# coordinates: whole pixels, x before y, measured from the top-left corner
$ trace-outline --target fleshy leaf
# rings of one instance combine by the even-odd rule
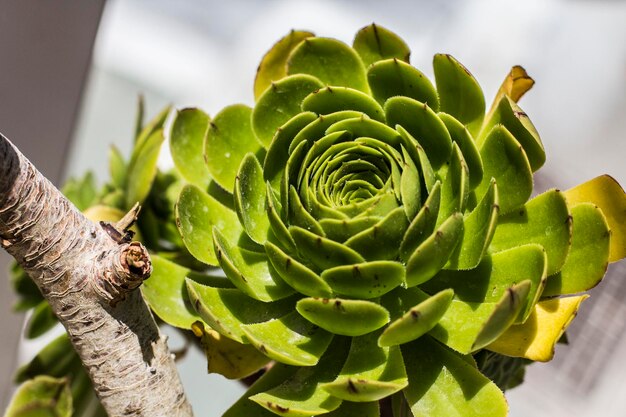
[[[455,292],[451,289],[447,289],[441,291],[416,305],[412,307],[401,317],[392,322],[379,337],[378,342],[379,346],[388,346],[404,344],[418,338],[429,331],[436,325],[447,309]]]
[[[275,301],[287,297],[296,291],[284,282],[277,272],[273,270],[264,251],[260,252],[249,250],[227,240],[214,226],[213,233],[213,239],[215,252],[220,265],[226,275],[235,286],[252,298],[266,302]]]
[[[611,177],[607,175],[602,175],[566,191],[565,195],[569,204],[575,204],[585,202],[591,202],[600,208],[606,218],[611,233],[609,262],[614,262],[626,257],[626,194],[620,185]]]
[[[463,214],[469,194],[469,170],[458,145],[454,142],[450,162],[446,175],[441,188],[441,198],[439,211],[437,221],[437,225],[439,225],[453,214],[458,212]]]
[[[356,52],[346,44],[337,40],[328,38],[306,38],[290,53],[287,63],[287,73],[291,75],[300,73],[313,75],[327,85],[349,87],[369,94],[369,87],[366,80],[365,67]]]
[[[439,322],[431,331],[430,335],[462,354],[468,354],[481,348],[507,329],[515,320],[524,306],[523,302],[527,297],[530,286],[528,280],[507,289],[501,297],[496,302],[467,302],[454,298]]]
[[[327,238],[322,237],[299,227],[291,226],[289,230],[296,244],[298,251],[306,258],[322,270],[347,264],[363,263],[365,259],[355,251],[345,246]]]
[[[449,257],[455,248],[462,234],[463,228],[463,217],[460,213],[456,213],[443,222],[439,228],[434,233],[418,246],[408,260],[406,267],[406,283],[408,288],[425,282],[434,276],[448,261]]]
[[[208,115],[199,109],[193,108],[187,108],[176,112],[176,113],[170,132],[170,151],[176,168],[185,179],[191,183],[203,188],[207,187],[211,179],[205,162],[203,157],[203,153],[206,135],[210,119]]]
[[[333,339],[332,334],[316,326],[294,311],[280,318],[261,323],[242,325],[241,327],[247,340],[263,353],[275,360],[282,363],[299,366],[315,366]]]
[[[510,70],[495,96],[494,101],[488,114],[486,120],[490,119],[491,115],[496,109],[499,102],[505,95],[511,98],[514,102],[518,102],[525,93],[532,88],[535,82],[526,72],[524,68],[518,65],[516,65]]]
[[[309,94],[302,102],[302,111],[310,111],[322,115],[329,114],[345,110],[352,110],[361,112],[378,121],[384,122],[384,112],[381,106],[367,94],[352,88],[333,86],[329,86]]]
[[[350,219],[321,219],[319,223],[323,229],[327,237],[338,242],[343,242],[352,236],[357,234],[379,222],[381,219],[378,217],[358,217]]]
[[[288,150],[292,141],[299,131],[317,118],[315,114],[311,112],[302,112],[295,116],[282,126],[278,128],[274,137],[268,149],[263,167],[265,181],[270,181],[273,189],[280,190],[280,181],[284,168],[289,156]]]
[[[143,142],[159,130],[163,130],[163,127],[171,110],[171,106],[167,106],[150,121],[145,126],[141,127],[140,124],[143,123],[143,97],[140,97],[138,105],[138,109],[136,129],[136,139],[134,149],[138,149],[139,147],[143,146]]]
[[[498,185],[499,206],[501,215],[523,205],[531,195],[533,187],[532,171],[525,153],[519,144],[506,128],[497,125],[489,134],[483,143],[480,152],[483,162],[484,172],[482,181],[475,190],[477,196],[481,198],[489,189],[491,182],[491,177],[495,179]]]
[[[452,143],[450,135],[443,122],[429,106],[411,98],[403,97],[392,97],[386,101],[384,108],[388,126],[392,126],[401,125],[423,147],[433,168],[437,170],[447,161],[452,150]]]
[[[220,111],[210,123],[205,142],[204,155],[211,177],[225,190],[232,192],[239,165],[244,156],[248,153],[256,154],[261,148],[251,127],[251,108],[242,104],[235,104],[227,107]]]
[[[112,183],[116,188],[123,189],[126,183],[127,165],[121,153],[117,147],[112,144],[109,149],[108,162],[109,160],[109,173]],[[88,207],[77,205],[79,209],[83,210]]]
[[[286,123],[294,116],[300,113],[303,100],[313,92],[323,87],[323,84],[316,78],[312,76],[303,74],[299,74],[286,77],[275,82],[259,97],[252,113],[252,127],[257,137],[266,149],[269,147],[278,128]]]
[[[333,382],[322,384],[322,388],[331,394],[344,400],[359,402],[368,402],[382,399],[406,387],[408,383],[407,376],[399,346],[381,347],[376,344],[380,331],[365,335],[353,338],[347,360],[337,378]]]
[[[434,58],[433,63],[437,89],[440,100],[440,110],[451,115],[465,125],[474,137],[482,124],[485,111],[485,101],[483,93],[477,81],[465,67],[450,55],[442,54],[437,54]]]
[[[462,357],[428,337],[422,337],[409,344],[402,346],[402,351],[409,379],[409,386],[403,390],[414,416],[482,417],[505,417],[508,412],[508,407],[505,397],[498,387]]]
[[[439,209],[441,194],[441,184],[439,181],[432,189],[426,201],[407,229],[400,246],[399,251],[401,259],[408,260],[415,250],[425,239],[431,235],[434,230]]]
[[[339,294],[351,297],[369,299],[378,297],[390,291],[405,281],[405,269],[403,265],[394,261],[373,261],[371,262],[343,265],[326,269],[321,274],[322,279],[329,284],[333,291]]]
[[[164,142],[163,130],[160,129],[155,131],[144,140],[138,141],[133,151],[128,167],[126,190],[126,207],[130,208],[137,202],[141,204],[148,195],[157,172],[157,162],[162,143]]]
[[[475,269],[460,271],[442,270],[436,276],[421,287],[426,292],[433,293],[451,287],[455,292],[456,298],[468,303],[497,302],[510,287],[524,280],[529,280],[531,284],[529,295],[523,302],[523,307],[518,322],[524,321],[541,295],[545,284],[547,265],[547,259],[545,251],[539,244],[530,244],[517,247],[485,257]]]
[[[545,248],[548,258],[548,267],[547,274],[551,275],[559,271],[563,265],[569,250],[571,238],[571,227],[572,219],[563,194],[557,190],[550,190],[532,199],[523,207],[499,218],[498,225],[490,247],[491,251],[496,252],[530,243],[537,243]]]
[[[476,267],[483,257],[487,250],[497,226],[499,209],[498,202],[498,190],[495,180],[492,179],[491,185],[484,196],[481,202],[464,219],[464,227],[462,239],[454,252],[451,256],[448,268],[453,269],[470,269]]]
[[[572,231],[572,243],[564,265],[557,274],[549,277],[542,296],[550,296],[566,294],[573,294],[589,290],[599,283],[607,270],[610,246],[610,234],[607,222],[600,209],[591,203],[581,203],[570,208],[573,220]]]
[[[285,282],[304,295],[315,297],[330,297],[332,294],[332,289],[320,276],[298,261],[284,252],[277,246],[268,241],[265,244],[265,249],[269,259],[275,269]]]
[[[507,96],[503,96],[494,111],[490,116],[490,119],[486,119],[478,140],[479,147],[481,147],[485,136],[495,126],[503,125],[510,132],[524,149],[533,172],[537,171],[545,162],[546,158],[544,147],[538,134],[525,112],[512,100]]]
[[[47,300],[43,300],[35,307],[26,324],[25,333],[26,338],[31,339],[38,337],[45,333],[57,324],[58,321]]]
[[[292,50],[303,40],[314,35],[313,33],[305,31],[297,31],[293,30],[277,42],[272,47],[263,57],[257,71],[254,84],[254,94],[256,101],[273,81],[279,80],[286,76],[286,66],[288,57]]]
[[[64,378],[60,379],[42,375],[26,382],[20,386],[14,395],[4,415],[6,417],[71,417],[73,412],[72,395],[69,380]]]
[[[314,298],[303,298],[297,303],[296,308],[299,313],[309,321],[330,332],[336,334],[348,336],[360,336],[373,331],[381,327],[389,322],[389,313],[385,308],[373,302],[362,300]]]
[[[189,300],[185,281],[188,276],[200,277],[200,274],[194,273],[189,269],[168,260],[157,254],[151,254],[153,269],[150,279],[145,281],[141,287],[142,294],[154,313],[165,322],[173,326],[185,329],[190,329],[192,324],[200,318]],[[223,278],[214,278],[213,284],[219,282],[228,287],[231,283]]]
[[[248,236],[257,243],[262,244],[267,240],[270,225],[265,206],[266,197],[265,193],[266,189],[261,165],[253,154],[247,154],[242,161],[235,182],[234,201],[237,214]]]
[[[295,300],[291,297],[270,303],[266,303],[250,298],[237,289],[229,288],[215,288],[187,279],[186,283],[189,296],[191,302],[200,317],[215,330],[228,337],[239,342],[245,342],[245,335],[241,327],[243,325],[263,322],[282,317],[294,310]]]
[[[200,338],[202,349],[207,359],[207,367],[208,373],[217,373],[229,379],[240,379],[248,376],[256,372],[271,360],[250,344],[243,344],[224,336],[212,329],[206,329],[201,321],[198,321],[193,324],[192,329],[195,335]]]
[[[367,75],[372,94],[379,103],[384,104],[388,98],[396,96],[405,96],[426,104],[437,112],[439,108],[439,101],[436,90],[432,84],[424,74],[412,66],[404,62],[397,59],[389,59],[374,63],[368,70]]]
[[[444,123],[450,134],[452,141],[458,145],[465,161],[468,167],[470,180],[470,189],[474,189],[482,182],[483,176],[483,163],[478,149],[473,138],[465,126],[453,117],[445,113],[441,112],[437,114]]]
[[[398,59],[409,63],[410,49],[402,39],[394,33],[385,28],[375,24],[372,24],[363,28],[357,33],[353,42],[353,47],[359,55],[365,66],[368,67],[372,64],[378,61],[391,58]]]
[[[525,323],[512,326],[495,341],[486,347],[489,350],[509,356],[526,358],[534,361],[547,362],[553,358],[555,345],[564,333],[566,329],[576,315],[581,303],[590,296],[587,295],[559,298],[538,302],[533,312]]]
[[[218,266],[218,260],[215,254],[212,242],[212,230],[215,225],[229,240],[236,240],[241,233],[239,221],[235,212],[226,207],[194,185],[186,185],[181,192],[176,207],[176,222],[183,241],[186,247],[193,256],[200,261],[210,265]]]
[[[267,391],[250,396],[250,399],[276,414],[287,416],[302,417],[318,415],[327,413],[338,408],[342,401],[320,388],[321,384],[331,381],[335,378],[347,354],[347,340],[341,339],[332,344],[317,366],[311,367],[301,367],[294,373],[284,378],[281,384]]]
[[[345,245],[361,254],[366,260],[375,260],[396,259],[398,252],[398,248],[409,225],[405,211],[403,207],[399,207],[393,210],[384,218],[374,225],[354,235],[344,242]],[[386,243],[383,245],[378,244],[381,241]]]

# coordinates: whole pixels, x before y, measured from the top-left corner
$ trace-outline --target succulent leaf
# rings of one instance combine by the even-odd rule
[[[42,375],[26,382],[19,387],[5,413],[5,417],[31,417],[46,416],[71,417],[73,413],[73,406],[69,380],[65,378],[59,379],[48,376]]]
[[[207,187],[211,178],[203,157],[204,151],[205,138],[209,125],[210,119],[208,115],[201,110],[193,108],[186,108],[176,112],[170,131],[169,141],[172,158],[177,169],[185,179],[191,183],[203,188]]]
[[[303,298],[297,303],[296,308],[301,315],[314,324],[330,332],[341,335],[348,336],[361,336],[369,333],[381,327],[389,322],[389,312],[383,307],[371,301],[334,298],[330,299],[324,298]]]
[[[390,58],[398,59],[409,63],[410,49],[402,39],[394,33],[385,28],[375,24],[372,24],[361,29],[357,33],[353,42],[353,48],[359,55],[366,67],[376,62]]]

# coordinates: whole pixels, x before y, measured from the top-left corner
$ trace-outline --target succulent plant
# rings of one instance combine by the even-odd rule
[[[379,400],[390,397],[398,416],[410,409],[414,416],[504,416],[508,408],[502,392],[481,370],[497,380],[502,389],[517,384],[527,361],[550,361],[556,344],[587,295],[575,295],[596,286],[610,263],[625,257],[626,197],[617,182],[604,175],[563,193],[555,188],[532,198],[534,173],[545,163],[545,152],[538,133],[517,103],[534,82],[520,66],[511,69],[488,112],[480,86],[468,70],[449,54],[434,56],[435,84],[409,63],[409,48],[397,35],[375,24],[358,31],[352,47],[337,40],[313,36],[310,32],[291,31],[264,56],[255,79],[255,108],[239,104],[226,107],[212,119],[197,108],[177,112],[169,143],[176,166],[187,182],[177,201],[176,221],[185,246],[198,261],[222,268],[227,279],[200,275],[157,256],[154,276],[147,284],[150,304],[164,320],[215,339],[230,339],[232,345],[222,357],[213,355],[208,368],[231,363],[231,377],[243,376],[274,360],[269,370],[225,415],[379,416]],[[185,307],[164,299],[163,293],[182,290]]]

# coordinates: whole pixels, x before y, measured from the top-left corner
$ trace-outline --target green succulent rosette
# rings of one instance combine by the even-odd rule
[[[435,84],[408,62],[409,48],[397,35],[374,24],[357,33],[353,45],[295,30],[282,39],[263,57],[255,83],[255,108],[240,104],[226,107],[212,119],[197,108],[178,111],[171,130],[170,145],[176,167],[188,183],[181,189],[176,208],[176,222],[185,247],[198,261],[221,268],[227,278],[200,279],[189,270],[157,258],[154,266],[173,271],[170,287],[182,287],[185,312],[162,311],[161,317],[188,329],[198,319],[225,337],[276,362],[225,415],[379,416],[379,401],[390,396],[395,410],[430,416],[504,416],[508,409],[502,390],[480,370],[497,369],[500,387],[519,382],[519,372],[503,372],[494,362],[501,358],[519,364],[550,359],[556,344],[586,295],[571,296],[593,287],[603,276],[608,262],[624,258],[625,192],[609,176],[600,177],[565,193],[555,189],[533,197],[533,173],[545,163],[545,152],[538,133],[516,102],[534,84],[521,67],[513,67],[487,113],[482,90],[470,72],[450,55],[434,56]],[[157,295],[147,297],[155,311],[166,306]]]

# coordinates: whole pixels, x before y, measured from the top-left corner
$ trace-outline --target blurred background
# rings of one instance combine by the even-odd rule
[[[144,94],[148,117],[169,103],[179,107],[198,106],[213,116],[225,105],[239,102],[253,105],[252,85],[256,68],[265,51],[292,28],[305,29],[350,43],[357,30],[373,22],[389,28],[404,38],[412,50],[411,63],[432,77],[431,58],[437,51],[452,54],[469,68],[482,85],[488,104],[511,66],[521,64],[537,82],[534,89],[520,102],[541,134],[549,160],[535,178],[538,192],[550,187],[565,189],[606,172],[626,185],[626,1],[527,0],[523,2],[499,0],[386,1],[362,0],[270,0],[266,1],[162,0],[58,0],[54,2],[0,0],[0,129],[57,185],[65,178],[92,170],[101,181],[107,177],[107,148],[113,143],[127,155],[131,146],[137,95]],[[508,393],[512,416],[624,417],[626,407],[626,264],[610,266],[608,275],[583,306],[569,333],[570,346],[558,345],[555,361],[529,367],[525,385]],[[180,368],[197,415],[217,416],[244,391],[240,385],[205,373],[205,364],[197,351],[192,353]],[[11,312],[12,297],[8,280],[1,280],[0,295],[0,410],[6,405],[11,391],[11,372],[37,350],[37,345],[18,341],[23,318]],[[4,269],[9,256],[0,253],[0,267]],[[170,164],[164,150],[161,164]]]

